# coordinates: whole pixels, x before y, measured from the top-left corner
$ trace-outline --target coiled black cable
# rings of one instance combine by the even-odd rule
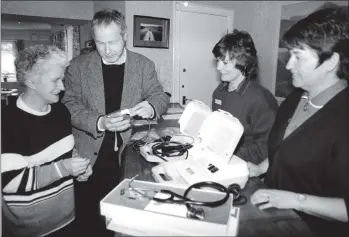
[[[233,194],[233,206],[239,206],[245,204],[247,202],[247,198],[243,193],[241,188],[239,184],[234,183],[228,186],[228,192]]]
[[[167,157],[177,157],[186,154],[185,160],[186,159],[188,158],[188,150],[193,146],[190,144],[183,144],[179,142],[171,141],[166,141],[165,139],[165,141],[157,143],[152,146],[152,150],[153,154],[161,158],[166,161],[168,161],[162,158]]]

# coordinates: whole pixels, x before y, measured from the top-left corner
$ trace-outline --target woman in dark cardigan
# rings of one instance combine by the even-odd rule
[[[217,61],[217,70],[219,71],[221,82],[214,91],[212,97],[212,110],[223,110],[229,112],[240,121],[244,128],[244,133],[235,150],[234,154],[247,162],[258,164],[267,157],[268,149],[268,137],[273,124],[278,106],[277,101],[269,90],[265,88],[258,82],[259,71],[257,51],[251,36],[248,32],[235,29],[232,33],[227,34],[218,41],[212,51]]]
[[[348,231],[349,185],[349,111],[349,102],[347,82],[348,77],[349,59],[348,11],[343,9],[330,8],[320,10],[299,21],[286,32],[283,39],[290,52],[290,58],[286,67],[293,75],[292,83],[297,89],[286,98],[279,108],[269,139],[268,151],[269,158],[258,165],[249,164],[250,176],[256,176],[266,173],[265,182],[270,189],[262,189],[255,192],[250,199],[253,204],[258,204],[260,209],[272,208],[295,209],[299,214],[309,225],[316,235],[331,236],[347,235]]]

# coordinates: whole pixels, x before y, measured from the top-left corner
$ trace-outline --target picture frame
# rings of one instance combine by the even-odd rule
[[[85,42],[85,48],[90,49],[94,47],[93,41],[92,40],[88,40],[86,41]]]
[[[154,48],[160,48],[169,49],[169,39],[170,23],[170,19],[166,18],[152,17],[150,16],[134,15],[133,41],[133,47]]]

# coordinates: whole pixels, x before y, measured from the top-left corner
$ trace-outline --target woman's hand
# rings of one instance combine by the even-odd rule
[[[78,176],[77,179],[79,182],[83,182],[88,180],[88,179],[92,173],[93,171],[92,172],[92,168],[91,164],[89,164],[86,170],[86,172]]]
[[[275,208],[284,209],[297,209],[298,205],[299,205],[297,193],[287,191],[270,189],[258,189],[251,197],[251,203],[255,205],[259,205],[259,209],[265,209],[273,207]]]
[[[85,173],[86,169],[87,170],[89,163],[90,165],[90,161],[89,159],[77,157],[73,157],[73,158],[63,160],[63,164],[66,169],[70,175],[75,176],[75,177],[80,175],[81,174]]]
[[[263,173],[261,168],[260,165],[256,165],[250,162],[247,162],[247,166],[249,171],[249,177],[254,177],[258,176],[257,177],[261,175]]]

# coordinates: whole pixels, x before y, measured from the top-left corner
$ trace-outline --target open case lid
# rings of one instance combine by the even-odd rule
[[[188,103],[183,112],[178,122],[179,122],[180,126],[180,132],[183,134],[188,135],[194,138],[198,138],[199,136],[199,131],[204,121],[211,113],[211,108],[206,105],[202,102],[197,100],[193,100]]]
[[[204,121],[199,132],[199,136],[201,139],[201,144],[208,149],[216,154],[224,160],[222,161],[228,163],[234,152],[240,140],[244,130],[243,126],[238,119],[228,112],[222,110],[218,110],[211,113]]]

